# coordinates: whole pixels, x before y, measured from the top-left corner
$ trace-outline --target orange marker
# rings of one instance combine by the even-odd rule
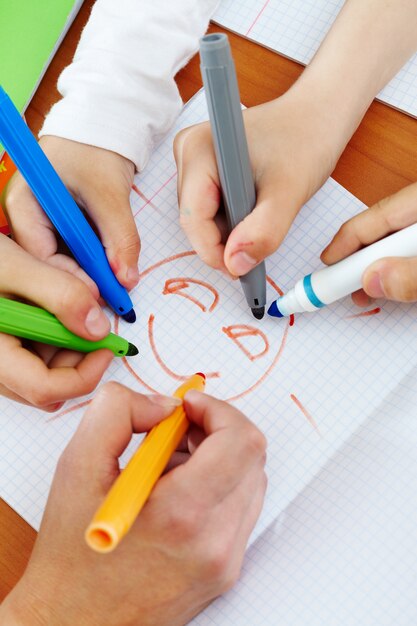
[[[88,545],[97,552],[111,552],[129,530],[145,503],[173,453],[176,449],[189,426],[182,404],[175,409],[170,416],[151,429],[134,455],[116,480],[103,503],[97,511],[86,531],[85,536]],[[205,385],[205,375],[199,373],[194,375],[178,388],[173,395],[178,398],[183,399],[186,392],[192,389],[204,391]]]

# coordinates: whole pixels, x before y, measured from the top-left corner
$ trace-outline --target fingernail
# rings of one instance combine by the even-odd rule
[[[230,268],[232,273],[238,276],[244,275],[254,267],[258,262],[245,252],[240,251],[234,254],[233,254],[230,260]]]
[[[380,298],[385,296],[380,275],[375,271],[366,282],[366,290],[367,294],[373,298]]]
[[[105,315],[102,311],[100,307],[97,306],[90,309],[85,321],[85,326],[88,332],[93,336],[102,337],[109,333],[110,329],[110,325],[109,321]]]
[[[159,394],[154,394],[148,396],[151,402],[155,404],[164,408],[175,408],[182,405],[182,400],[179,398],[171,396],[166,396]]]
[[[134,283],[136,284],[139,280],[139,272],[137,267],[130,267],[129,269],[128,267],[126,274],[127,282],[130,283]]]
[[[53,412],[55,412],[61,408],[65,403],[66,402],[63,401],[50,405],[49,409]]]

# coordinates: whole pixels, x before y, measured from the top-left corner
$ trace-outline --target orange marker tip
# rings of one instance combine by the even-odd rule
[[[201,376],[205,381],[206,379],[206,377],[204,373],[198,372],[195,374]]]

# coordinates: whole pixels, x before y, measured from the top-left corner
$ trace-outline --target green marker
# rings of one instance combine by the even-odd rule
[[[90,341],[82,338],[69,331],[54,315],[43,309],[16,301],[0,297],[0,332],[39,342],[82,352],[90,352],[105,348],[111,350],[117,357],[138,355],[138,348],[126,340],[112,333],[100,341]]]

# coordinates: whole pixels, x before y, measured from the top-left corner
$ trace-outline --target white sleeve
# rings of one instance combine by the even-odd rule
[[[73,61],[62,73],[58,82],[58,88],[63,98],[53,106],[45,121],[40,135],[55,135],[114,151],[130,159],[140,171],[146,163],[153,147],[172,125],[182,106],[181,99],[173,77],[198,49],[198,40],[204,33],[219,0],[104,0],[96,0],[91,16],[84,30]]]

